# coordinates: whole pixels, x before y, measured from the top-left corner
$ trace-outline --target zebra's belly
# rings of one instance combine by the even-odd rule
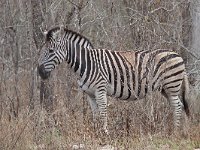
[[[124,89],[123,93],[121,95],[119,92],[115,92],[114,90],[114,86],[110,84],[109,84],[107,88],[107,95],[113,97],[119,98],[121,100],[133,101],[134,100],[140,99],[140,97],[138,97],[135,93],[135,91],[130,91],[130,94],[127,89]],[[141,95],[141,97],[143,97],[146,95]]]

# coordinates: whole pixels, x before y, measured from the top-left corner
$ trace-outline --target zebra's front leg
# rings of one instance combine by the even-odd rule
[[[107,100],[106,89],[105,91],[101,89],[101,90],[96,92],[95,94],[96,98],[96,102],[98,107],[100,118],[101,124],[102,122],[102,127],[104,131],[108,136],[109,132],[108,134],[108,129],[107,125],[108,127],[107,116]]]
[[[95,97],[89,96],[87,96],[87,98],[89,102],[92,112],[93,116],[92,115],[93,118],[93,122],[96,123],[98,115],[98,108]]]

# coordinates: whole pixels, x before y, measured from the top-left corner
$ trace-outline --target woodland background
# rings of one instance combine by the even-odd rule
[[[200,147],[200,85],[199,65],[200,55],[200,0],[194,0],[98,0],[1,0],[0,3],[0,114],[0,149],[73,149],[74,144],[84,144],[85,149],[96,149],[99,141],[91,124],[91,111],[85,96],[77,87],[76,77],[69,69],[65,63],[59,66],[53,73],[52,77],[47,83],[42,82],[38,74],[37,69],[38,57],[44,41],[43,31],[48,30],[57,25],[64,25],[70,29],[80,33],[87,37],[91,41],[95,48],[106,48],[114,50],[151,50],[159,48],[171,49],[177,52],[184,58],[190,80],[190,102],[192,113],[191,119],[187,124],[187,136],[172,136],[172,113],[167,100],[157,93],[150,95],[143,100],[132,102],[126,102],[109,98],[109,129],[111,132],[109,140],[109,144],[113,145],[118,149],[192,149]]]

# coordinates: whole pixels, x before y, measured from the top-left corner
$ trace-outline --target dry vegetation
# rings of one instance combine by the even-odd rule
[[[81,33],[90,39],[96,48],[106,48],[118,50],[149,50],[159,48],[169,48],[174,50],[181,54],[185,60],[188,67],[188,73],[191,78],[191,94],[192,115],[191,120],[185,120],[184,130],[178,134],[174,134],[173,132],[171,111],[167,100],[157,93],[148,96],[146,99],[133,102],[124,102],[113,98],[109,98],[109,127],[110,133],[106,143],[113,146],[118,150],[125,149],[188,149],[200,148],[200,111],[198,70],[193,67],[196,61],[192,54],[191,47],[191,30],[192,22],[190,12],[190,2],[187,0],[121,0],[123,1],[111,0],[106,1],[102,0],[90,0],[86,1],[80,0],[61,0],[57,1],[53,0],[45,0],[41,1],[33,0],[0,0],[0,81],[0,150],[14,149],[19,150],[52,149],[72,149],[74,145],[84,144],[84,149],[98,149],[99,145],[102,141],[101,136],[97,134],[92,124],[91,117],[91,111],[83,93],[79,92],[76,85],[76,78],[65,64],[60,65],[54,73],[49,81],[45,83],[41,82],[36,70],[38,55],[43,42],[42,30],[49,29],[56,25],[65,24],[69,28]]]

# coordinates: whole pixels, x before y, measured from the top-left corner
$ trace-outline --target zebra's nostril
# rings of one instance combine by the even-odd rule
[[[50,76],[50,72],[46,72],[45,70],[45,66],[43,64],[39,66],[38,65],[38,70],[39,74],[42,79],[46,79]]]

